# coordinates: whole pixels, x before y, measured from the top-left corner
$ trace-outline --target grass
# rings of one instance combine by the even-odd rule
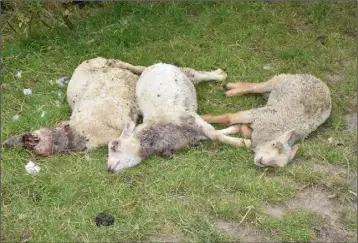
[[[287,214],[281,219],[269,219],[264,222],[263,227],[274,232],[279,235],[280,239],[283,241],[290,242],[294,241],[301,242],[305,242],[310,241],[313,237],[313,232],[309,229],[314,226],[314,222],[318,218],[313,214],[302,211],[294,211],[293,213]]]
[[[356,103],[352,103],[356,90],[356,24],[355,1],[344,3],[238,3],[227,2],[163,3],[113,3],[92,11],[91,16],[77,19],[75,32],[61,26],[52,30],[38,29],[29,40],[19,36],[13,41],[3,43],[2,121],[1,140],[12,135],[46,126],[50,127],[71,116],[65,97],[65,89],[49,83],[62,75],[70,76],[78,64],[87,59],[98,56],[121,59],[137,65],[150,65],[159,61],[180,64],[198,69],[227,68],[229,82],[241,80],[259,82],[279,73],[311,73],[325,80],[332,92],[333,108],[331,118],[302,144],[297,156],[297,162],[280,169],[257,169],[253,163],[253,155],[248,151],[235,149],[226,145],[204,142],[197,146],[177,152],[173,161],[153,156],[139,166],[117,175],[108,175],[106,169],[106,147],[101,148],[89,153],[85,152],[37,159],[42,171],[36,176],[27,175],[23,167],[29,158],[26,152],[18,149],[2,150],[1,177],[2,181],[1,218],[2,242],[19,241],[24,231],[30,232],[29,242],[62,242],[77,241],[94,242],[117,241],[138,241],[166,239],[195,242],[228,240],[227,236],[215,230],[213,223],[220,219],[262,229],[275,241],[310,241],[315,239],[312,223],[317,219],[315,214],[304,211],[288,213],[281,219],[266,217],[260,208],[261,203],[283,203],[292,198],[304,187],[321,186],[338,196],[349,209],[352,199],[352,176],[313,169],[315,165],[334,166],[345,171],[356,168],[355,155],[357,132],[345,130],[344,115],[356,110]],[[253,108],[266,103],[262,97],[253,95],[225,98],[220,83],[205,83],[197,86],[200,113],[218,114]],[[115,216],[115,225],[108,227],[96,228],[94,221],[95,217],[101,211]],[[343,226],[355,233],[356,228],[353,213],[347,209],[341,215]],[[328,145],[329,136],[342,141],[344,146]],[[24,97],[23,88],[31,88],[34,95]],[[323,46],[316,38],[322,34],[328,38]],[[14,73],[21,70],[22,78],[15,78]],[[11,119],[17,114],[21,117],[16,122]],[[254,207],[245,217],[249,206]],[[271,69],[262,69],[267,64]],[[42,110],[47,114],[41,117]]]

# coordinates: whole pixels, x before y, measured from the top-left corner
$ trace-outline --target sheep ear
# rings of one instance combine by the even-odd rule
[[[299,148],[299,145],[297,144],[294,146],[293,146],[289,155],[289,161],[291,161],[295,156]]]
[[[296,136],[295,129],[291,129],[293,130],[286,131],[280,138],[280,140],[283,144],[287,144],[286,143],[290,145],[291,144],[292,144],[295,137]]]
[[[128,122],[127,122],[120,136],[121,137],[127,137],[132,133],[134,129],[136,124],[134,123],[136,122],[130,121]]]

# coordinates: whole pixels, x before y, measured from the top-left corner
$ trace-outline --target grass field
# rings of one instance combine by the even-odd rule
[[[37,29],[29,40],[18,36],[3,44],[2,57],[3,64],[1,136],[3,141],[8,136],[46,126],[51,127],[70,116],[70,110],[65,98],[66,89],[50,82],[64,75],[70,77],[77,65],[87,59],[96,57],[117,58],[138,65],[148,65],[161,61],[202,69],[225,68],[229,74],[228,82],[239,81],[261,82],[279,73],[310,73],[324,80],[331,89],[333,104],[332,116],[302,144],[294,162],[281,169],[261,169],[254,165],[252,152],[206,141],[197,146],[176,153],[173,161],[154,156],[138,166],[117,175],[108,175],[106,168],[107,147],[93,151],[35,159],[42,169],[37,176],[27,175],[24,166],[31,156],[21,149],[2,150],[1,177],[1,242],[54,242],[167,241],[173,242],[242,241],[356,242],[356,160],[357,128],[349,129],[349,119],[357,110],[356,57],[356,3],[352,1],[347,3],[232,3],[228,2],[164,3],[112,3],[91,11],[91,15],[75,20],[75,31],[61,26],[53,30]],[[222,83],[211,82],[197,85],[199,112],[217,114],[248,109],[266,104],[264,98],[254,95],[226,98],[223,94]],[[95,217],[100,211],[115,216],[114,226],[96,228]],[[33,93],[30,97],[23,94],[24,88],[31,88]],[[325,35],[326,39],[322,45],[318,37]],[[13,75],[21,70],[21,78]],[[19,116],[18,120],[12,120],[15,115]],[[331,136],[334,143],[328,143]]]

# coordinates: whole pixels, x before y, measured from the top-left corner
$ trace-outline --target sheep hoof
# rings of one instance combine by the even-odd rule
[[[251,148],[252,144],[250,139],[243,139],[244,144],[247,149]]]
[[[226,80],[228,75],[227,74],[224,70],[220,69],[216,69],[218,70],[215,70],[215,72],[218,76],[217,79],[218,81],[222,81]]]
[[[228,83],[224,83],[222,87],[226,90],[228,89],[227,84],[228,86]]]

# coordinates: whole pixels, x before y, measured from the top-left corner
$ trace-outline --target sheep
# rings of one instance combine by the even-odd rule
[[[239,132],[244,133],[245,137],[251,138],[252,145],[252,149],[255,154],[254,162],[258,167],[275,166],[282,167],[292,161],[298,150],[299,144],[294,145],[296,141],[303,141],[310,133],[314,131],[328,119],[330,115],[332,106],[331,101],[330,91],[327,85],[315,76],[306,74],[280,74],[265,82],[259,83],[236,82],[225,84],[226,96],[232,96],[253,93],[270,94],[266,106],[249,110],[215,116],[210,114],[201,116],[204,120],[210,123],[220,123],[229,125],[233,125],[225,129],[224,134],[233,134]]]
[[[35,155],[45,156],[72,151],[76,151],[91,150],[103,145],[107,145],[110,140],[119,136],[121,133],[125,124],[129,121],[135,121],[138,117],[137,106],[135,100],[135,86],[140,74],[146,68],[142,66],[136,66],[117,60],[98,57],[83,62],[76,68],[68,84],[67,91],[67,101],[72,111],[69,121],[64,121],[54,128],[41,128],[32,132],[27,132],[18,136],[11,137],[1,144],[5,147],[10,147],[18,145],[33,152]]]
[[[179,68],[171,64],[157,63],[144,70],[137,83],[136,90],[136,97],[140,114],[143,116],[143,123],[137,126],[132,120],[128,122],[119,137],[109,142],[108,147],[108,173],[118,173],[135,166],[147,159],[150,155],[155,154],[166,157],[172,158],[175,151],[187,147],[196,143],[201,140],[209,139],[213,141],[217,141],[239,147],[250,148],[251,140],[226,136],[209,124],[204,121],[197,113],[197,98],[194,85],[202,81],[206,81],[213,80],[222,81],[226,79],[227,75],[223,70],[219,69],[210,72],[198,71],[188,68]]]

